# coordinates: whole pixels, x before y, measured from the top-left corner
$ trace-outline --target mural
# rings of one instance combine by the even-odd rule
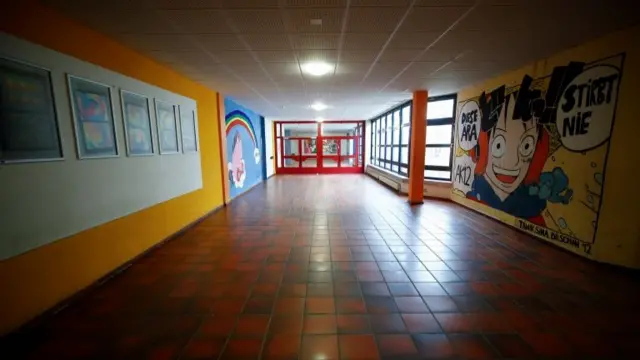
[[[453,190],[454,198],[470,200],[468,204],[543,239],[556,242],[571,250],[590,254],[597,227],[610,137],[614,119],[624,55],[619,55],[588,64],[575,62],[555,68],[549,76],[537,80],[525,74],[519,86],[508,88],[501,86],[487,93],[459,102],[456,126]]]
[[[226,115],[225,116],[226,133],[228,166],[228,174],[230,182],[230,196],[234,197],[250,188],[257,183],[262,181],[261,152],[260,132],[261,128],[260,116],[252,111],[238,104],[231,99],[225,98],[224,102]]]

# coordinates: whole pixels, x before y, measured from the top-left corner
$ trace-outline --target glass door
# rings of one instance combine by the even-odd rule
[[[312,122],[277,122],[273,123],[277,150],[276,173],[288,174],[355,173],[364,171],[363,153],[364,145],[364,122],[354,121],[334,122],[330,121],[322,123]]]

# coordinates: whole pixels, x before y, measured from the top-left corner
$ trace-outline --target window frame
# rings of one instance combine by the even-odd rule
[[[452,181],[453,152],[455,127],[455,120],[457,108],[457,93],[444,95],[428,98],[427,103],[446,100],[453,100],[453,109],[450,117],[429,119],[425,119],[427,133],[428,131],[428,126],[451,125],[451,135],[449,144],[427,144],[425,138],[425,153],[427,148],[450,148],[449,165],[447,166],[427,165],[425,161],[424,171],[449,171],[449,177],[447,178],[424,176],[424,179],[440,181]]]
[[[403,123],[403,109],[409,107],[409,116],[411,116],[412,101],[408,100],[370,119],[371,125],[370,158],[369,160],[371,164],[381,169],[407,177],[409,176],[409,155],[406,159],[407,163],[401,163],[401,148],[405,147],[410,150],[411,121],[409,119],[409,138],[405,145],[403,145],[402,127]],[[396,120],[399,124],[397,137],[398,143],[395,143]],[[381,145],[380,138],[385,137],[384,145]],[[397,119],[394,115],[395,111],[399,113]],[[393,148],[398,148],[394,156]],[[392,132],[387,135],[387,128]],[[391,160],[387,160],[387,151],[389,152],[388,157]],[[397,166],[397,170],[393,170],[393,166]],[[378,127],[380,132],[374,131]]]

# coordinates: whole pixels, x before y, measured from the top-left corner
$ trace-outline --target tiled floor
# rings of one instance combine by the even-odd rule
[[[242,197],[175,240],[152,252],[123,273],[56,315],[19,334],[5,338],[1,359],[257,359],[417,359],[636,359],[640,350],[640,283],[625,273],[582,260],[451,203],[432,201],[411,209],[400,197],[363,175],[276,177]]]

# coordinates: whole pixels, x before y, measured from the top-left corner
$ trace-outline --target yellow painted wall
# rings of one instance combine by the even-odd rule
[[[590,255],[583,251],[557,242],[552,242],[580,255],[597,261],[640,269],[640,192],[634,187],[640,174],[640,162],[635,154],[640,126],[637,115],[638,101],[635,96],[640,94],[638,83],[640,77],[640,25],[619,32],[613,33],[580,46],[573,48],[485,82],[465,89],[457,95],[460,101],[477,97],[484,91],[488,92],[502,85],[511,86],[519,85],[525,74],[538,78],[550,75],[554,67],[565,65],[572,61],[591,62],[625,52],[624,63],[620,85],[614,124],[610,139],[611,143],[606,168],[602,204],[595,238]],[[453,191],[452,199],[457,202],[500,220],[510,225],[514,225],[514,217],[460,196]]]
[[[8,332],[84,288],[111,271],[215,208],[223,205],[223,191],[219,145],[219,118],[216,99],[216,93],[141,55],[104,36],[74,22],[55,11],[29,0],[20,0],[3,6],[0,12],[0,30],[10,34],[184,96],[194,99],[198,106],[203,188],[199,190],[58,241],[4,261],[0,261],[0,334]]]

